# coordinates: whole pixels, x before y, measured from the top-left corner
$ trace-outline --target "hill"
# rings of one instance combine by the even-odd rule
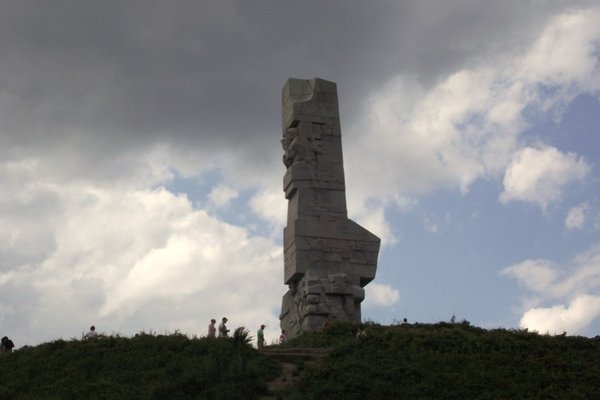
[[[364,336],[356,337],[354,328],[338,325],[320,334],[305,335],[289,345],[299,346],[331,346],[332,350],[319,366],[306,370],[299,384],[288,392],[285,398],[292,399],[479,399],[587,399],[600,399],[600,337],[591,338],[541,335],[519,330],[486,330],[471,326],[467,321],[456,324],[409,324],[385,327],[373,324],[364,327]]]
[[[101,337],[85,341],[73,340],[69,341],[59,340],[34,347],[25,347],[12,353],[0,354],[0,400],[49,400],[80,399],[132,400],[243,399],[255,399],[267,391],[266,382],[279,375],[279,365],[251,347],[248,331],[235,331],[233,338],[218,339],[198,338],[191,339],[181,334],[163,335],[139,334],[132,338],[115,336]]]
[[[356,336],[356,326],[336,324],[320,333],[306,334],[281,346],[269,346],[263,353],[251,347],[249,333],[241,329],[233,339],[189,338],[183,335],[139,335],[129,338],[111,336],[87,341],[58,341],[21,349],[11,354],[0,354],[0,399],[228,399],[410,399],[600,399],[600,337],[592,338],[542,335],[518,330],[485,330],[465,323],[411,324],[391,326],[368,324],[361,327],[365,335]],[[268,396],[268,384],[293,363],[296,376]]]

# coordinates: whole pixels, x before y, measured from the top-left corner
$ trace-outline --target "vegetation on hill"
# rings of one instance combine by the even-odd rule
[[[357,337],[357,327],[338,323],[320,333],[306,334],[278,347],[280,354],[285,348],[310,350],[327,349],[326,356],[315,363],[307,363],[305,359],[290,360],[298,365],[300,379],[297,384],[272,394],[270,398],[292,400],[363,399],[486,399],[600,399],[600,337],[592,338],[542,335],[518,330],[485,330],[464,323],[408,324],[389,326],[367,324],[361,327],[365,334]],[[240,330],[230,339],[189,338],[183,335],[138,335],[132,338],[113,336],[84,341],[58,341],[20,349],[12,354],[0,354],[0,400],[51,399],[259,399],[267,394],[267,383],[280,375],[280,366],[268,356],[268,351],[260,352],[251,347],[248,331]]]
[[[524,331],[502,330],[486,330],[470,326],[468,322],[453,324],[407,324],[387,327],[371,324],[363,327],[364,336],[356,337],[356,329],[348,325],[335,325],[323,333],[306,335],[290,342],[287,346],[329,346],[333,349],[320,365],[305,369],[300,384],[289,390],[282,399],[361,399],[482,399],[586,399],[600,399],[600,337],[591,338],[541,335]]]
[[[181,334],[163,335],[139,334],[132,338],[115,336],[101,337],[84,341],[73,340],[69,341],[59,340],[34,347],[26,347],[12,353],[0,354],[0,400],[24,400],[105,399],[109,400],[128,399],[184,400],[191,399],[257,399],[267,391],[266,382],[279,375],[279,365],[251,347],[248,331],[238,330],[232,338],[218,339],[191,339]]]

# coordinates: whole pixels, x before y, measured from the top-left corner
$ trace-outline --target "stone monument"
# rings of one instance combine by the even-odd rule
[[[283,161],[287,169],[283,181],[285,196],[288,201],[287,225],[284,229],[284,282],[290,288],[282,298],[281,325],[290,338],[303,332],[320,330],[330,321],[362,322],[360,304],[365,296],[364,288],[375,276],[380,239],[347,217],[341,136],[336,83],[320,79],[304,80],[289,79],[282,91],[283,123]]]

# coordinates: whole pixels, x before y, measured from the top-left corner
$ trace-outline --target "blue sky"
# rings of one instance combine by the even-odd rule
[[[377,277],[367,288],[362,317],[387,324],[405,318],[412,322],[437,322],[455,317],[486,328],[500,327],[592,336],[600,334],[600,143],[600,8],[592,1],[419,1],[260,1],[182,2],[3,2],[0,8],[0,200],[0,334],[10,336],[18,346],[80,336],[93,323],[103,333],[133,334],[143,330],[204,335],[210,318],[228,317],[231,327],[245,326],[253,330],[265,322],[267,342],[276,339],[283,286],[282,233],[287,211],[282,189],[281,90],[288,78],[324,78],[338,84],[349,216],[382,238]]]

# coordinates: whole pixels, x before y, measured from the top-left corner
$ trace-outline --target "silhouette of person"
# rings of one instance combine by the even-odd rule
[[[93,324],[90,328],[90,330],[84,335],[84,339],[90,339],[95,338],[99,335],[98,334],[95,329],[96,329],[94,325]]]
[[[279,343],[285,343],[287,340],[287,334],[285,330],[283,329],[282,328],[281,334],[279,338]]]
[[[262,324],[257,332],[257,346],[260,351],[264,346],[265,341],[264,336],[264,330],[265,326],[266,325]]]
[[[223,317],[221,322],[218,328],[219,330],[219,334],[218,332],[219,337],[227,337],[228,335],[229,329],[227,329],[226,324],[228,320],[226,317]]]
[[[211,321],[209,325],[208,326],[208,337],[213,338],[217,337],[216,336],[216,328],[215,323],[216,325],[216,321],[215,319],[211,319]]]
[[[2,338],[0,342],[0,353],[8,352],[12,352],[13,347],[14,349],[14,345],[13,341],[6,336],[2,337]]]

